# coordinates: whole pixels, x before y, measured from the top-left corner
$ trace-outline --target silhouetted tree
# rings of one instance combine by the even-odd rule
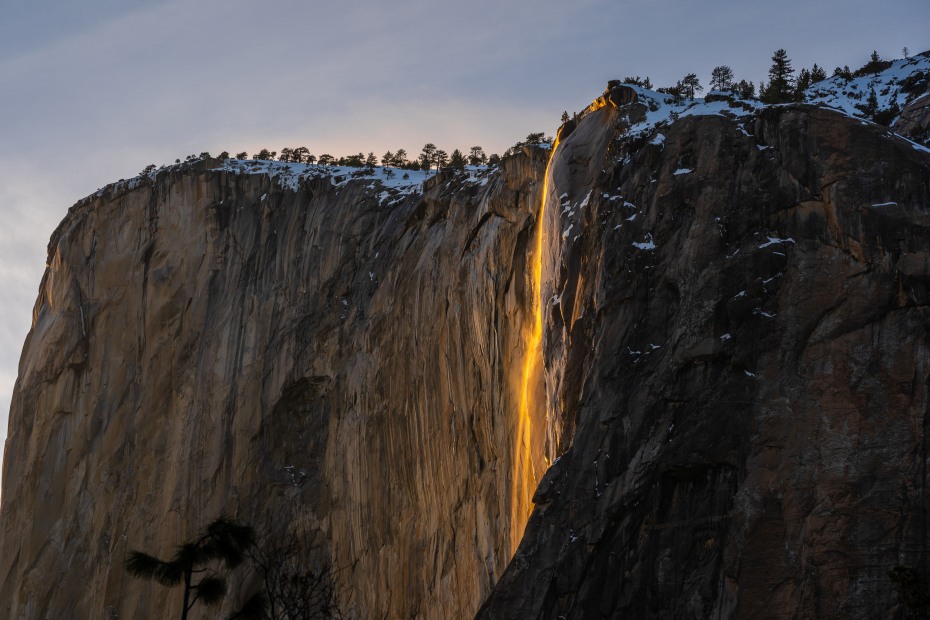
[[[284,147],[281,151],[279,161],[288,162],[292,161],[293,150],[288,147]]]
[[[869,94],[865,106],[864,110],[865,114],[873,118],[878,111],[878,102],[876,93],[873,86],[869,86]]]
[[[437,148],[435,144],[432,143],[428,143],[424,145],[419,158],[421,168],[428,171],[434,163],[434,159]]]
[[[340,165],[361,168],[364,164],[365,154],[360,152],[359,154],[346,156],[345,158],[340,158]]]
[[[328,166],[332,165],[335,160],[334,156],[330,154],[324,153],[319,157],[318,161],[319,165]]]
[[[836,67],[833,74],[834,76],[838,76],[842,78],[847,81],[849,81],[853,79],[852,73],[848,65],[846,65],[842,68]]]
[[[683,96],[683,86],[680,80],[675,86],[669,87],[661,87],[657,89],[657,92],[673,96],[676,103],[680,102],[680,101]]]
[[[872,74],[877,74],[891,66],[892,62],[882,60],[877,51],[872,51],[869,62],[859,69],[852,75],[855,77]]]
[[[244,160],[249,158],[247,152],[243,151],[236,154],[235,158],[240,160]]]
[[[740,82],[733,85],[732,90],[740,99],[753,99],[755,96],[755,87],[752,81],[740,80]]]
[[[551,144],[552,139],[545,136],[544,132],[534,132],[529,134],[528,134],[524,141],[519,141],[504,152],[504,157],[506,158],[519,153],[524,147],[529,145],[533,146],[537,146],[545,144]]]
[[[679,84],[681,85],[683,95],[693,99],[697,93],[704,90],[700,83],[696,73],[688,73]]]
[[[775,51],[772,57],[772,64],[769,70],[769,81],[763,90],[760,86],[760,98],[763,102],[776,104],[790,102],[794,96],[794,81],[792,77],[793,71],[787,53],[783,48]]]
[[[466,163],[467,163],[464,154],[458,149],[454,149],[450,156],[449,163],[449,167],[456,170],[464,170]]]
[[[623,84],[630,84],[638,86],[649,89],[653,87],[650,79],[648,76],[642,80],[639,76],[632,77],[626,76],[622,81]]]
[[[806,69],[802,68],[798,75],[795,85],[795,95],[794,99],[797,101],[803,101],[805,92],[811,83],[811,72]]]
[[[901,112],[900,108],[895,98],[892,98],[890,105],[888,108],[876,111],[871,118],[877,123],[886,126],[890,126],[893,121]]]
[[[472,165],[484,165],[487,161],[487,157],[481,146],[474,146],[470,148],[469,163]]]
[[[434,153],[433,158],[433,162],[438,170],[447,166],[449,161],[448,155],[445,151],[441,149],[437,149]]]
[[[223,151],[217,156],[217,158],[224,161],[230,158],[230,155],[228,151]]]
[[[810,72],[810,83],[813,84],[824,80],[828,77],[826,71],[815,63],[812,68]]]
[[[397,168],[403,168],[408,165],[407,154],[406,149],[400,148],[394,153],[391,166],[392,165]]]
[[[544,132],[535,132],[528,134],[523,144],[532,145],[539,145],[547,141]],[[518,143],[519,146],[523,146],[521,145]]]
[[[563,124],[569,121],[570,119],[569,115],[568,115],[567,111],[563,111],[563,113],[561,117],[561,123]]]
[[[259,544],[250,549],[250,558],[262,581],[267,602],[264,618],[271,620],[320,620],[342,617],[335,596],[334,572],[332,563],[298,536],[293,536],[281,542]]]
[[[501,162],[501,158],[499,154],[493,153],[488,158],[488,166],[499,166]]]
[[[727,65],[721,65],[716,67],[712,70],[710,82],[710,88],[713,90],[725,91],[730,90],[733,85],[734,79],[734,74],[732,68]]]
[[[197,602],[212,605],[219,603],[227,593],[227,583],[225,578],[210,570],[210,566],[216,562],[222,563],[228,571],[240,565],[255,542],[255,534],[252,528],[221,517],[209,524],[195,540],[179,545],[171,560],[165,561],[138,551],[130,551],[125,563],[127,571],[133,576],[156,581],[162,585],[171,587],[183,584],[184,590],[180,619],[186,620],[190,611]]]
[[[308,160],[311,156],[308,148],[302,146],[294,149],[292,155],[292,160],[296,163],[312,163]]]
[[[149,164],[140,172],[138,176],[146,176],[153,172],[158,168],[155,164]]]

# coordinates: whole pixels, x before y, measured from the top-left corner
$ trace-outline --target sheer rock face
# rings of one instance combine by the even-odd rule
[[[901,111],[900,115],[894,124],[894,131],[923,144],[930,143],[930,85],[927,92],[906,105]]]
[[[130,548],[168,558],[176,546],[221,513],[237,517],[266,533],[298,529],[319,541],[336,569],[340,602],[349,617],[465,618],[473,614],[510,559],[510,478],[515,440],[513,379],[524,355],[520,327],[529,304],[524,254],[538,204],[546,153],[540,150],[512,159],[487,186],[435,179],[426,194],[383,206],[365,181],[334,188],[327,178],[292,191],[280,189],[267,175],[238,175],[194,165],[160,173],[156,180],[121,184],[76,205],[52,238],[46,272],[21,362],[5,455],[0,560],[0,618],[161,618],[180,605],[180,592],[128,577],[121,564]]]
[[[928,572],[927,432],[930,421],[930,155],[881,128],[810,106],[778,106],[741,121],[717,115],[683,118],[662,129],[664,139],[622,137],[622,114],[609,161],[592,184],[585,125],[608,108],[588,116],[560,146],[551,165],[546,225],[553,231],[543,298],[549,300],[546,347],[550,406],[568,449],[548,471],[533,498],[537,505],[516,556],[480,612],[479,618],[872,618],[904,615],[886,571],[899,564]]]
[[[0,559],[0,617],[162,617],[180,595],[127,577],[121,565],[128,548],[163,555],[222,512],[271,530],[312,532],[336,567],[340,602],[350,617],[461,618],[476,612],[486,618],[698,617],[731,618],[783,617],[864,618],[904,615],[885,572],[898,564],[929,572],[926,438],[930,397],[930,155],[879,127],[811,106],[776,106],[735,118],[720,114],[683,116],[652,135],[629,136],[626,128],[648,116],[645,103],[602,100],[564,132],[544,182],[545,152],[532,149],[508,162],[486,187],[438,177],[423,195],[383,206],[366,182],[333,187],[327,179],[284,191],[266,176],[227,173],[193,165],[161,173],[154,182],[117,186],[76,206],[56,232],[21,364],[5,454]],[[560,455],[539,483],[525,537],[509,567],[518,384],[534,299],[529,270],[542,187],[545,193],[542,305],[546,375],[537,387],[549,404],[533,419],[531,453]]]

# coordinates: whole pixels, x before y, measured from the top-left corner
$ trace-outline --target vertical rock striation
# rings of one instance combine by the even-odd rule
[[[32,329],[24,347],[5,454],[0,572],[0,616],[7,618],[87,617],[159,618],[179,603],[179,593],[129,578],[121,566],[127,549],[141,549],[162,557],[222,512],[274,533],[297,528],[317,539],[336,570],[340,603],[350,617],[466,617],[472,615],[510,559],[511,477],[516,439],[515,369],[524,356],[521,328],[528,303],[525,253],[536,210],[546,153],[534,151],[509,161],[487,185],[441,177],[428,181],[428,192],[387,203],[362,180],[333,185],[329,178],[305,181],[294,191],[283,189],[268,175],[211,170],[215,162],[172,169],[113,187],[76,205],[53,236]]]
[[[927,432],[930,421],[930,153],[873,125],[809,105],[766,107],[748,116],[720,113],[686,116],[637,136],[627,132],[648,110],[636,102],[618,108],[598,106],[563,140],[551,167],[549,274],[543,296],[549,303],[546,347],[550,412],[564,452],[536,489],[536,508],[518,552],[478,616],[482,618],[870,618],[904,614],[886,571],[900,564],[928,574]]]

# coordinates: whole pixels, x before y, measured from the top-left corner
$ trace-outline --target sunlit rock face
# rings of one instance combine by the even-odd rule
[[[644,112],[635,105],[592,111],[561,143],[551,164],[546,223],[550,237],[542,297],[548,301],[545,347],[550,414],[566,451],[551,467],[535,493],[536,508],[516,556],[480,612],[480,618],[903,618],[905,611],[886,572],[897,565],[928,571],[927,434],[930,372],[930,153],[880,127],[828,110],[799,105],[729,111],[721,101],[650,127],[628,126]],[[602,138],[610,114],[611,140]]]
[[[285,190],[268,175],[212,170],[219,162],[184,165],[107,189],[77,204],[54,234],[30,333],[24,347],[5,454],[0,563],[0,618],[161,618],[180,605],[180,592],[130,578],[122,567],[126,551],[136,548],[163,557],[219,514],[231,515],[262,530],[312,532],[335,567],[340,605],[349,618],[459,618],[472,616],[512,556],[513,491],[516,397],[531,295],[525,264],[548,152],[537,148],[507,161],[502,171],[478,182],[431,177],[425,193],[389,198],[365,179],[334,184],[327,176]],[[533,433],[538,475],[543,473],[543,424]],[[516,524],[521,531],[531,505],[526,503]],[[230,611],[235,596],[216,614]]]

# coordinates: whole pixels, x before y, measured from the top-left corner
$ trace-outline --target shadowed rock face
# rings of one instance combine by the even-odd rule
[[[159,618],[180,605],[179,592],[129,578],[121,565],[129,548],[164,557],[216,515],[226,513],[270,532],[298,529],[316,536],[336,567],[340,602],[351,617],[451,618],[472,616],[511,557],[511,473],[515,436],[513,372],[523,361],[521,328],[529,305],[524,253],[535,216],[546,153],[539,149],[511,160],[487,185],[430,179],[428,193],[385,205],[363,181],[334,188],[327,178],[292,191],[280,189],[267,175],[232,174],[194,165],[160,173],[157,180],[118,186],[76,205],[53,236],[32,330],[24,347],[5,456],[0,564],[0,618]]]
[[[900,116],[894,124],[895,131],[920,143],[926,144],[930,139],[930,87],[927,92],[905,106],[902,110]]]
[[[755,618],[778,617],[869,618],[903,614],[885,571],[899,564],[928,571],[926,449],[930,377],[930,156],[879,127],[810,106],[777,106],[750,113],[683,116],[652,135],[627,136],[627,127],[647,117],[647,104],[618,90],[565,130],[543,183],[546,152],[528,148],[485,185],[438,176],[422,195],[384,204],[367,181],[333,186],[327,178],[282,190],[270,177],[184,165],[147,180],[117,186],[77,204],[55,233],[20,368],[5,454],[0,559],[0,617],[162,618],[181,594],[127,578],[121,562],[130,548],[162,556],[222,512],[272,532],[310,531],[336,567],[339,601],[350,617],[459,618],[475,614],[489,618]],[[542,302],[546,370],[530,432],[531,471],[543,473],[543,452],[559,457],[539,482],[527,531],[510,565],[517,429],[517,398],[535,292],[529,275],[540,199],[545,200]]]
[[[618,138],[593,183],[585,127],[610,108],[593,113],[561,144],[552,164],[547,225],[553,234],[543,298],[550,300],[546,347],[550,411],[561,423],[564,453],[546,474],[534,499],[537,505],[517,554],[478,616],[482,618],[871,618],[903,613],[886,571],[899,564],[928,571],[927,435],[930,373],[930,156],[880,129],[816,107],[768,107],[744,122],[717,116],[683,118],[662,129],[664,140]]]

